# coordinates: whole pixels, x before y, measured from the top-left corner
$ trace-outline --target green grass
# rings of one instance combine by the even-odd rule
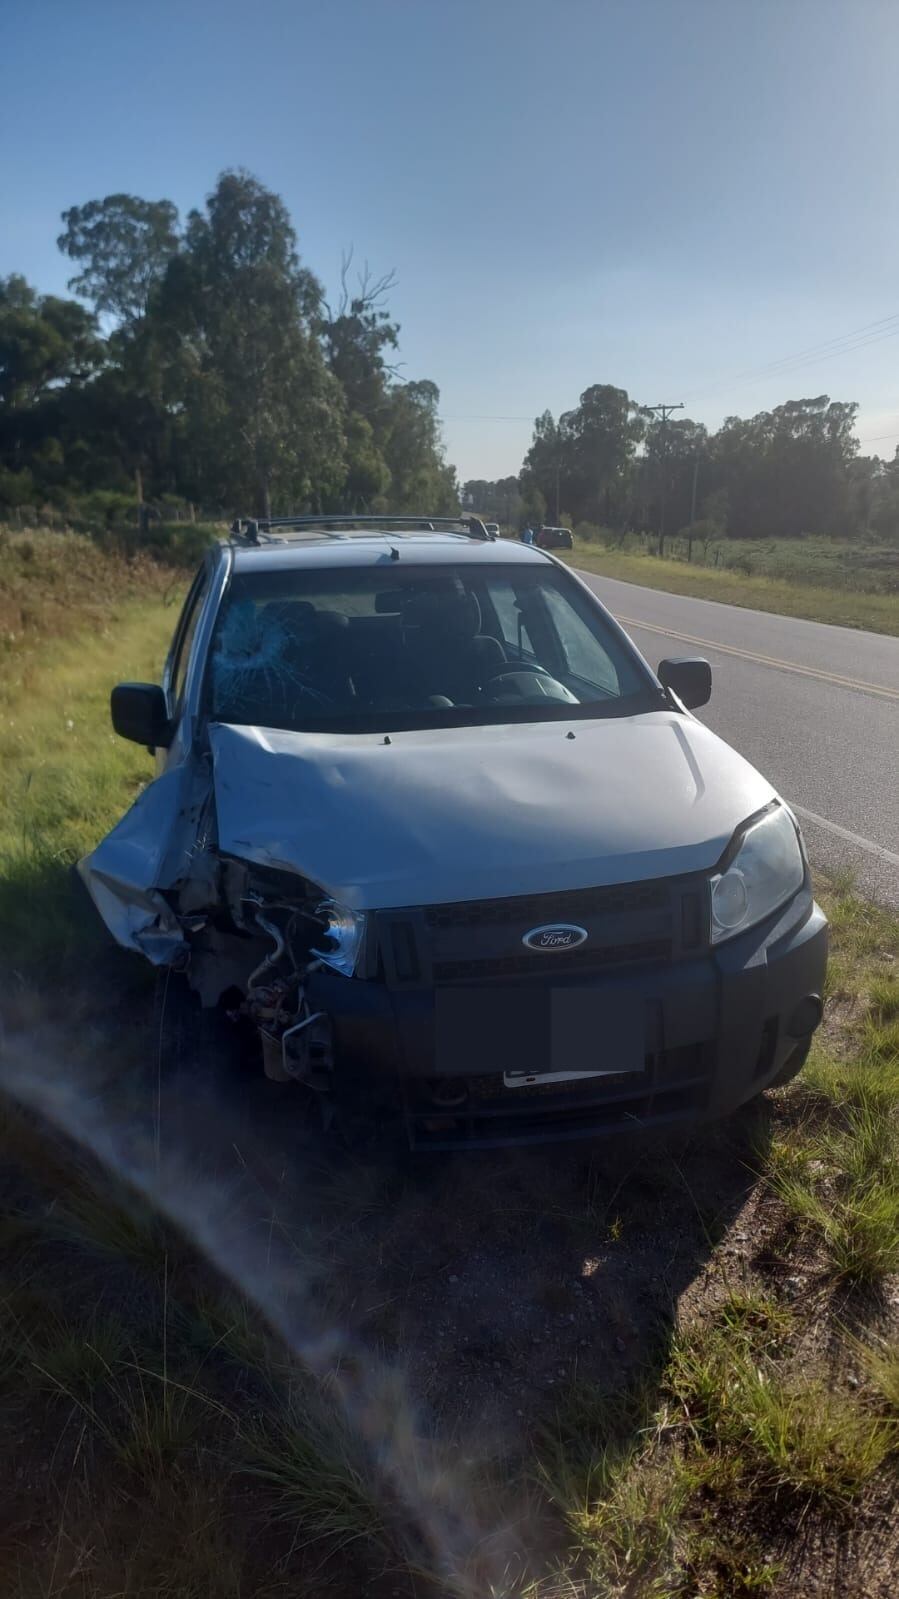
[[[98,921],[71,875],[71,866],[103,837],[153,775],[152,759],[145,750],[114,735],[109,720],[109,692],[116,679],[157,680],[177,612],[154,597],[144,602],[127,601],[108,612],[104,630],[42,641],[38,650],[9,661],[0,689],[0,922],[16,970],[28,976],[52,968],[55,978],[79,972],[95,960],[101,947]]]
[[[659,590],[718,601],[722,603],[811,620],[899,636],[899,593],[862,593],[843,587],[820,586],[810,581],[741,574],[732,570],[704,567],[682,561],[578,543],[574,551],[563,557],[568,563],[583,570]]]

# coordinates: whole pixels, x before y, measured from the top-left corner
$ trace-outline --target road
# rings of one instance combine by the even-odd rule
[[[849,868],[859,890],[899,911],[899,639],[666,593],[583,572],[579,573],[619,620],[654,668],[664,656],[703,655],[713,667],[713,700],[698,713],[703,721],[758,767],[794,808],[804,829],[812,861],[825,869]]]

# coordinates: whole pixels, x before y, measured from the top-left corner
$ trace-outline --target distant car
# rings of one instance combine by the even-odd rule
[[[711,670],[703,659],[664,659],[656,674],[578,574],[539,550],[505,539],[498,550],[479,519],[303,518],[237,524],[232,541],[212,548],[188,593],[161,684],[119,684],[112,692],[113,725],[121,736],[155,748],[159,775],[80,868],[102,917],[120,944],[175,972],[166,984],[160,1056],[192,1073],[215,1069],[215,1051],[191,1045],[193,1023],[219,1020],[269,1078],[294,1081],[344,1128],[401,1117],[412,1147],[499,1146],[689,1124],[725,1113],[799,1071],[822,1013],[827,937],[795,816],[758,772],[689,713],[710,698]]]
[[[537,534],[535,542],[538,547],[544,549],[573,549],[573,535],[570,529],[562,527],[543,526]]]
[[[497,539],[500,535],[500,527],[498,523],[494,522],[489,522],[485,524],[487,533]]]

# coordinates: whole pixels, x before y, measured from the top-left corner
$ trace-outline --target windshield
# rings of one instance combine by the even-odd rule
[[[311,731],[374,731],[629,714],[658,705],[658,693],[643,665],[574,580],[555,568],[519,570],[511,565],[400,568],[379,566],[323,570],[316,568],[235,574],[220,611],[212,644],[208,682],[208,713],[217,721]]]

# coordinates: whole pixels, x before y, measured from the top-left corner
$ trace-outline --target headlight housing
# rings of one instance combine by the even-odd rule
[[[726,869],[711,878],[711,940],[714,945],[746,930],[775,911],[797,892],[805,879],[805,860],[796,824],[783,805],[778,804],[744,829]]]
[[[366,918],[364,913],[358,912],[329,899],[321,902],[316,908],[316,914],[323,922],[325,948],[312,950],[312,954],[333,969],[347,976],[353,976],[361,957]]]

